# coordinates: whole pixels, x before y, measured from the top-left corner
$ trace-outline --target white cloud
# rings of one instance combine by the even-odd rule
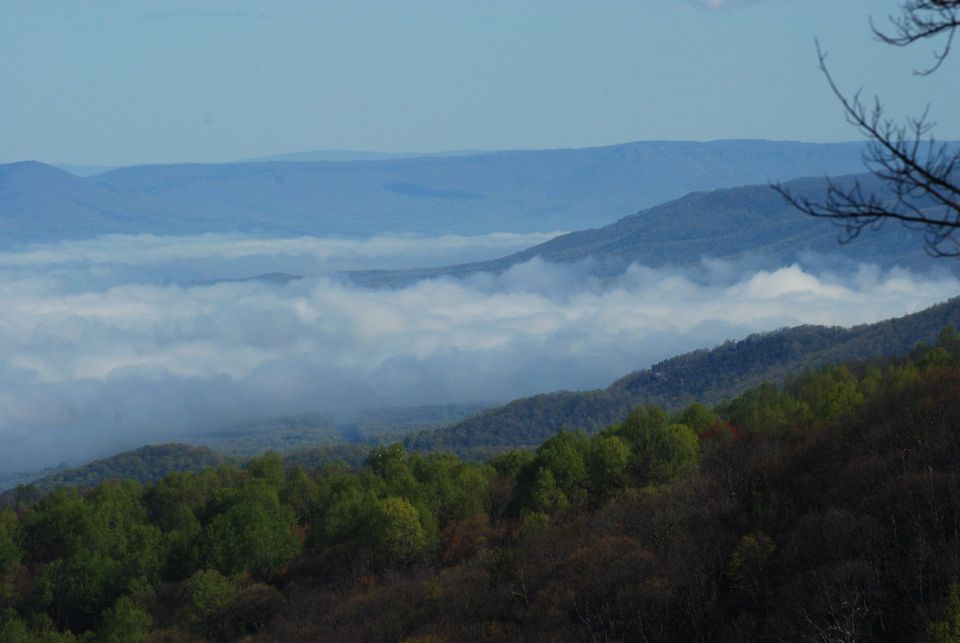
[[[765,271],[714,261],[686,271],[633,266],[615,280],[590,277],[588,265],[554,265],[535,260],[500,274],[425,281],[404,288],[380,290],[352,287],[318,274],[283,286],[260,282],[235,282],[191,287],[168,282],[173,269],[181,281],[197,265],[205,277],[254,268],[265,272],[293,257],[322,257],[322,266],[339,267],[361,259],[368,264],[471,252],[499,252],[511,239],[384,239],[363,242],[323,239],[263,240],[209,236],[171,240],[145,236],[72,243],[0,255],[0,469],[50,464],[187,433],[216,428],[250,417],[316,411],[343,415],[370,406],[505,400],[542,391],[603,386],[619,376],[675,354],[753,332],[802,323],[850,325],[913,312],[956,294],[960,283],[952,276],[929,276],[865,266],[840,274],[818,273],[793,265]],[[478,242],[496,246],[477,251]]]
[[[437,237],[385,236],[362,239],[302,237],[290,238],[260,238],[247,235],[209,234],[185,237],[158,236],[150,234],[128,235],[107,235],[93,239],[32,246],[20,251],[0,252],[0,271],[34,272],[45,277],[55,275],[76,285],[82,282],[86,287],[140,281],[190,282],[247,277],[268,272],[283,272],[301,275],[318,275],[326,272],[356,269],[392,269],[439,266],[499,257],[547,241],[561,232],[544,233],[494,233],[473,236],[447,235]]]

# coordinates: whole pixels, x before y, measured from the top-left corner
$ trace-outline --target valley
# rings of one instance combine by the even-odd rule
[[[682,642],[955,643],[960,640],[960,101],[956,51],[960,0],[717,0],[511,3],[204,0],[0,1],[0,643],[361,643]]]

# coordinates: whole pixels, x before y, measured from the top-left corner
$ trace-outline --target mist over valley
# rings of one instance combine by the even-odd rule
[[[358,285],[343,270],[366,266],[397,268],[472,256],[482,260],[555,235],[551,234],[426,237],[379,237],[364,241],[303,237],[284,239],[229,235],[178,237],[116,235],[0,253],[4,303],[2,311],[2,469],[50,466],[65,460],[74,463],[134,446],[218,432],[249,419],[316,413],[343,423],[362,412],[382,407],[502,403],[518,397],[558,390],[593,389],[671,356],[756,332],[803,324],[855,325],[914,312],[955,295],[958,277],[936,265],[924,271],[808,256],[807,266],[756,256],[733,261],[706,258],[692,265],[650,267],[635,262],[612,274],[593,258],[557,264],[537,256],[499,271],[435,277],[393,287]],[[290,278],[255,278],[273,272]]]

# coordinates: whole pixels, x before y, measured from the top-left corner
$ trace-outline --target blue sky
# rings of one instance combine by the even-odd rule
[[[0,17],[0,163],[26,159],[93,164],[229,160],[308,150],[337,149],[413,152],[446,150],[576,147],[650,139],[695,140],[758,138],[827,141],[855,139],[816,68],[815,37],[829,50],[831,67],[842,86],[880,94],[894,116],[915,114],[929,102],[941,138],[960,138],[960,62],[955,55],[933,78],[914,78],[910,72],[931,60],[933,44],[900,51],[874,41],[868,27],[871,14],[879,23],[897,8],[897,0],[485,0],[319,0],[282,2],[178,0],[3,0]]]

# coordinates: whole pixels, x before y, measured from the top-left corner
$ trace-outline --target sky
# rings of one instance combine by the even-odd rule
[[[0,163],[24,160],[101,165],[155,162],[214,162],[312,150],[372,150],[384,152],[580,147],[644,140],[701,140],[753,138],[822,142],[856,139],[817,69],[815,38],[829,53],[829,65],[844,88],[880,94],[894,116],[914,115],[930,103],[940,138],[960,139],[960,63],[955,56],[932,78],[916,78],[910,72],[932,60],[933,43],[902,51],[876,42],[869,31],[870,16],[880,24],[897,8],[897,0],[485,0],[288,0],[270,3],[253,0],[3,0],[0,13]]]

